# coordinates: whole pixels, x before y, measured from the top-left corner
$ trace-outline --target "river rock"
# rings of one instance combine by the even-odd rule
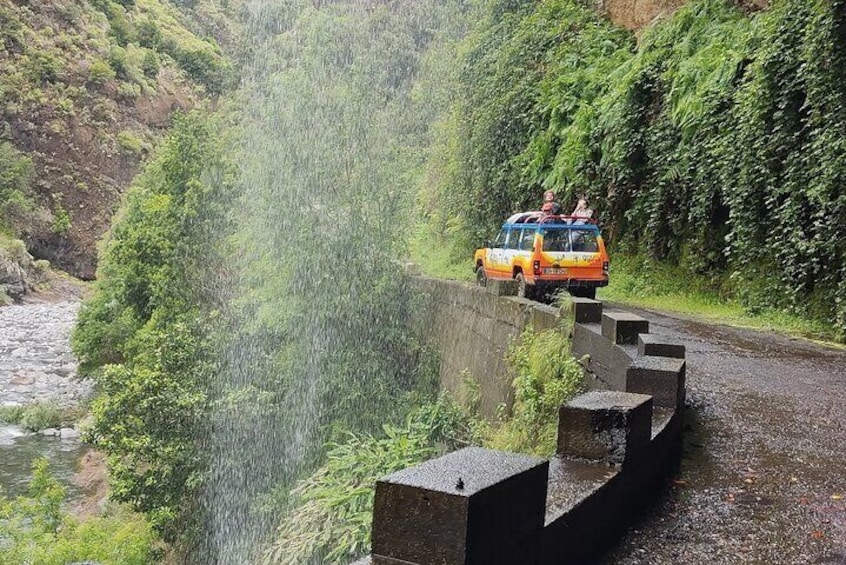
[[[41,430],[41,434],[48,437],[55,437],[59,435],[59,430],[55,428],[48,428]]]
[[[76,439],[80,437],[80,433],[77,429],[65,427],[60,429],[60,435],[62,439]]]
[[[8,296],[14,299],[18,299],[33,288],[31,270],[33,263],[33,258],[27,252],[23,243],[16,240],[0,248],[0,290]]]
[[[16,374],[9,380],[9,384],[12,385],[26,386],[35,384],[36,380],[35,376],[31,374]]]
[[[76,320],[79,304],[74,301],[17,304],[0,308],[0,404],[28,404],[42,402],[53,403],[62,408],[77,406],[93,393],[93,381],[77,378],[77,365],[70,348],[70,333]]]

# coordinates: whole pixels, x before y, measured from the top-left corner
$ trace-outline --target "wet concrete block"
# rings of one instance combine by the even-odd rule
[[[489,279],[486,284],[486,288],[487,292],[496,296],[517,296],[517,285],[516,281],[510,280],[497,280]]]
[[[685,393],[686,360],[668,357],[644,356],[635,358],[631,366],[627,369],[626,382],[626,392],[651,395],[656,406],[676,409],[684,405]]]
[[[614,344],[599,333],[600,329],[598,325],[575,324],[573,340],[571,348],[573,355],[579,358],[587,355],[586,369],[593,374],[603,383],[604,387],[614,390],[624,391],[626,386],[626,371],[633,360],[623,348]]]
[[[575,323],[601,323],[602,315],[602,302],[586,298],[576,297],[571,297],[573,315]]]
[[[539,538],[544,522],[549,461],[538,458],[477,448],[467,448],[390,475],[377,482],[372,533],[372,561],[374,565],[392,565],[404,563],[419,565],[533,565],[537,563]]]
[[[652,420],[653,402],[651,397],[646,395],[612,391],[594,391],[579,396],[560,407],[557,449],[557,455],[561,456],[620,465],[629,460],[650,441]]]
[[[637,315],[626,312],[607,312],[602,314],[601,325],[601,334],[615,344],[637,344],[637,335],[649,332],[649,322],[645,319]]]
[[[670,338],[656,336],[652,334],[644,333],[638,334],[638,354],[641,356],[650,356],[667,357],[680,359],[684,359],[686,354],[686,348],[684,344]]]
[[[535,332],[558,328],[560,320],[560,310],[552,306],[539,304],[533,306],[531,314],[531,324]]]

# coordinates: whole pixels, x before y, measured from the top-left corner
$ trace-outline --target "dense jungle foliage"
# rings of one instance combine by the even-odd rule
[[[522,3],[491,2],[488,18],[467,37],[460,65],[458,109],[450,131],[456,151],[441,182],[427,188],[427,198],[436,200],[435,230],[458,242],[457,253],[463,257],[513,210],[536,207],[542,189],[555,189],[569,201],[586,194],[599,213],[614,251],[634,253],[680,266],[688,272],[711,275],[721,293],[741,299],[751,311],[769,308],[786,310],[832,324],[842,339],[846,330],[846,276],[843,237],[846,215],[844,135],[846,39],[843,1],[774,0],[770,9],[749,17],[727,0],[697,0],[643,31],[638,43],[576,0],[548,0]]]
[[[95,293],[83,308],[72,340],[82,374],[95,378],[99,393],[92,406],[93,425],[88,435],[91,442],[108,454],[112,499],[129,503],[146,514],[165,539],[172,542],[194,527],[198,493],[205,467],[200,442],[208,426],[208,384],[215,376],[219,360],[212,347],[218,340],[215,321],[219,310],[215,283],[223,266],[221,237],[225,236],[231,178],[222,155],[223,145],[219,124],[197,115],[179,118],[174,130],[130,190],[120,214],[116,218],[102,254]]]

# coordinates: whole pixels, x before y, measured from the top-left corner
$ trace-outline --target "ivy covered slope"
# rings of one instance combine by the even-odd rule
[[[226,14],[215,8],[216,2],[201,0],[188,9],[167,0],[51,0],[35,2],[0,0],[0,233],[23,239],[35,258],[46,259],[77,276],[93,278],[96,260],[95,245],[106,229],[118,199],[163,129],[168,127],[173,110],[191,108],[209,95],[217,95],[234,82],[233,72],[212,34],[227,42],[235,33]]]
[[[741,300],[751,309],[775,308],[830,323],[842,339],[846,330],[846,195],[843,188],[846,171],[846,8],[840,0],[774,0],[768,10],[749,14],[727,0],[693,0],[669,18],[645,29],[637,42],[576,0],[545,0],[531,3],[491,2],[488,16],[465,41],[458,86],[461,97],[443,146],[456,149],[448,159],[448,174],[426,188],[425,199],[437,202],[436,231],[448,231],[462,255],[490,234],[503,217],[517,208],[535,207],[542,189],[556,189],[568,200],[586,193],[599,213],[615,252],[627,251],[679,266],[685,272],[708,275],[723,293]]]

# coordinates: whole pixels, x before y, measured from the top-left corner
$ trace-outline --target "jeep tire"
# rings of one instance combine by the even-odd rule
[[[517,285],[517,296],[521,298],[532,299],[533,293],[533,287],[527,283],[524,276],[522,272],[517,272],[514,278]]]

